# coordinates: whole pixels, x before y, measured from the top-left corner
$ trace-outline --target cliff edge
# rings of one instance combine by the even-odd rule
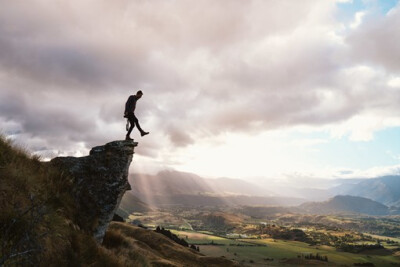
[[[109,224],[112,219],[114,214],[120,203],[122,197],[126,191],[131,189],[128,180],[128,175],[129,167],[133,158],[134,150],[138,143],[131,141],[114,141],[101,146],[92,147],[89,156],[79,157],[58,157],[51,160],[49,164],[58,168],[72,179],[72,193],[79,212],[77,216],[78,222],[78,226],[83,230],[93,235],[97,241],[101,243]]]
[[[124,223],[109,223],[125,192],[130,189],[128,181],[128,171],[137,143],[130,141],[115,141],[102,146],[94,147],[86,157],[59,157],[47,162],[42,162],[39,157],[28,153],[0,135],[0,205],[1,209],[0,224],[0,266],[203,266],[237,266],[237,264],[227,259],[204,256],[199,252],[176,243],[159,233]]]

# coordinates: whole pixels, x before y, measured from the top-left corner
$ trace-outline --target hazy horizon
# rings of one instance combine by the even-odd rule
[[[171,169],[193,173],[209,178],[223,177],[238,178],[262,184],[278,181],[295,185],[318,179],[355,178],[369,178],[400,173],[400,50],[399,46],[400,4],[397,0],[379,1],[347,0],[325,1],[178,1],[81,1],[77,2],[37,0],[29,1],[0,1],[0,132],[45,159],[63,155],[84,156],[94,146],[125,137],[124,105],[129,95],[141,89],[145,94],[138,102],[136,112],[142,127],[151,134],[142,138],[135,128],[132,136],[139,144],[131,171],[142,173],[155,173],[160,170]]]

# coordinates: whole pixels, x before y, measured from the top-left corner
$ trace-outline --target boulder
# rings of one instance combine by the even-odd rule
[[[97,146],[92,148],[89,156],[81,157],[57,157],[51,160],[49,164],[55,166],[65,172],[72,180],[72,194],[78,209],[77,222],[81,229],[90,233],[101,243],[109,224],[113,217],[120,203],[122,197],[126,191],[131,189],[128,180],[128,175],[129,167],[133,157],[134,149],[138,143],[131,141],[114,141],[101,146]]]

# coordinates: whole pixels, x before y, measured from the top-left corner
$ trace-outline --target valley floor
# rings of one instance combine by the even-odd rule
[[[376,266],[393,266],[400,265],[400,253],[396,256],[387,254],[384,250],[366,254],[358,254],[336,251],[335,248],[328,246],[311,246],[307,243],[295,241],[289,241],[270,239],[229,239],[202,233],[189,231],[174,231],[180,238],[187,238],[188,243],[199,245],[201,253],[210,256],[223,256],[229,259],[235,260],[246,265],[256,266],[269,265],[296,265],[300,264],[331,265],[342,265],[353,266],[354,263],[372,263]],[[303,258],[308,254],[327,256],[328,262],[313,260],[307,260]]]
[[[259,219],[230,211],[191,210],[187,209],[178,211],[174,210],[139,214],[130,217],[129,222],[142,223],[152,229],[159,225],[175,234],[189,243],[199,247],[200,253],[214,257],[220,257],[237,262],[244,266],[385,266],[400,266],[400,238],[371,234],[361,230],[366,227],[377,232],[384,230],[394,230],[388,233],[397,233],[396,227],[400,220],[396,217],[369,218],[357,217],[323,216],[295,216],[291,214],[282,214]],[[359,225],[357,229],[353,229],[355,225]],[[297,218],[296,222],[292,218]]]

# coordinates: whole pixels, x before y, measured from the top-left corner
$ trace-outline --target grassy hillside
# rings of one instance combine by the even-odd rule
[[[113,264],[118,264],[118,259],[102,247],[97,245],[93,238],[80,230],[76,223],[78,213],[70,193],[71,180],[60,171],[49,167],[40,161],[38,157],[30,155],[23,149],[13,146],[11,142],[0,136],[0,203],[1,207],[0,220],[0,265],[38,265],[45,266],[50,264],[73,265],[88,265],[92,264],[102,266]]]
[[[204,256],[195,250],[184,247],[176,243],[159,233],[124,223],[112,222],[106,235],[104,241],[104,245],[116,255],[125,266],[209,266],[227,266],[237,266],[237,264],[224,258]]]

